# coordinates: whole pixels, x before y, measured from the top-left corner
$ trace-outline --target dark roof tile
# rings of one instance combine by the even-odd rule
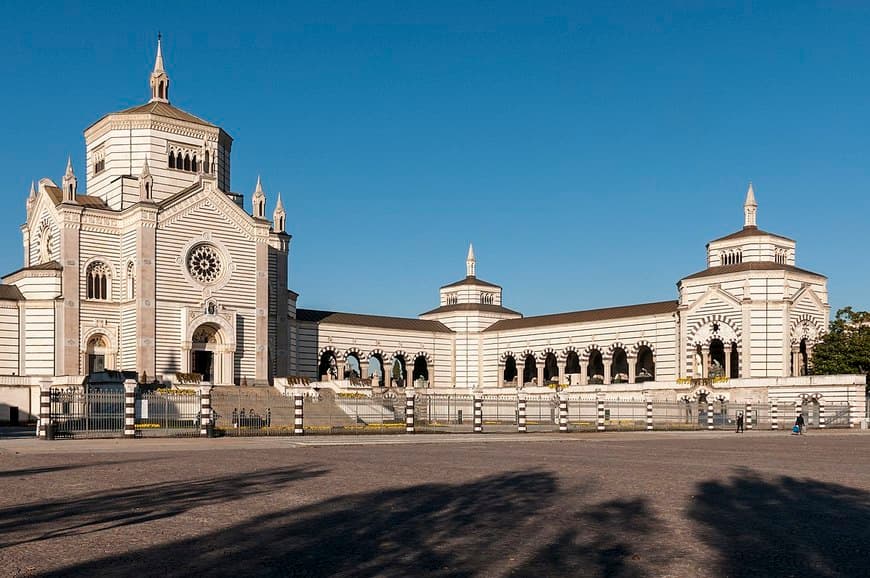
[[[700,278],[731,273],[750,271],[777,270],[814,275],[822,278],[826,278],[825,276],[790,265],[764,261],[766,262],[745,262],[737,264],[711,267],[683,278],[683,280]]]
[[[520,313],[498,305],[474,303],[462,303],[443,306],[430,310],[420,315],[425,315],[461,311],[478,311],[517,315],[521,315]]]
[[[467,277],[459,281],[446,285],[442,286],[442,288],[448,288],[461,286],[466,285],[477,285],[487,287],[498,288],[502,288],[495,284],[479,279],[474,276],[467,276]]]
[[[296,313],[297,320],[310,322],[373,327],[402,330],[434,332],[452,332],[449,328],[437,321],[359,314],[306,309],[299,308]]]
[[[587,322],[602,321],[613,319],[668,314],[675,312],[678,306],[678,301],[661,302],[579,311],[528,317],[517,319],[510,319],[498,321],[483,331],[496,331]]]
[[[794,242],[794,240],[784,236],[764,231],[759,229],[755,226],[746,226],[739,231],[711,241],[711,243],[720,241],[736,239],[754,236],[761,236],[765,235],[779,238],[788,241]]]

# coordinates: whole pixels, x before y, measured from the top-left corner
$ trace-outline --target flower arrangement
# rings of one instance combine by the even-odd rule
[[[176,372],[175,376],[178,383],[187,385],[189,384],[193,385],[197,385],[201,383],[203,375],[198,373],[192,372],[184,373],[180,372]]]

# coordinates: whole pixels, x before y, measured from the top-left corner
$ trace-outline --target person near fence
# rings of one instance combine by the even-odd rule
[[[797,416],[795,423],[795,425],[798,429],[798,434],[801,435],[803,434],[805,423],[805,421],[802,413]]]
[[[737,418],[736,420],[737,428],[735,433],[744,433],[744,417],[743,412],[738,412]]]

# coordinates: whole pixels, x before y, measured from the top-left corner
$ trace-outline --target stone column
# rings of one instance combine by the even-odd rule
[[[725,377],[730,378],[732,374],[731,367],[731,355],[733,346],[730,342],[724,345],[725,359],[724,370],[725,368]]]
[[[799,345],[792,344],[791,351],[791,376],[800,376],[800,356]]]
[[[483,415],[482,408],[483,402],[482,397],[478,394],[474,394],[473,399],[473,429],[474,433],[483,433]]]
[[[568,404],[567,395],[561,392],[558,397],[559,399],[559,431],[563,433],[568,432]]]
[[[565,385],[566,383],[566,376],[565,367],[564,363],[560,363],[558,367],[558,381],[560,385]]]
[[[584,363],[585,362],[580,361],[580,385],[588,385],[588,377],[587,373],[588,369],[588,362]]]
[[[304,396],[300,393],[296,393],[293,395],[294,403],[294,423],[293,436],[300,436],[304,435]]]
[[[498,387],[505,387],[504,376],[504,364],[500,359],[497,364],[497,383]]]
[[[415,398],[416,394],[413,387],[407,387],[405,391],[405,432],[409,434],[415,433]]]
[[[268,349],[269,343],[268,319],[269,305],[269,247],[268,242],[269,224],[258,221],[256,227],[256,280],[254,333],[256,342],[255,351],[254,385],[269,385]],[[228,379],[225,374],[222,378],[225,383],[232,383],[232,379]],[[250,330],[246,326],[244,331]]]
[[[156,379],[156,244],[157,206],[153,201],[141,200],[138,207],[138,225],[136,232],[136,256],[134,286],[136,314],[136,368],[139,374],[145,373],[149,379]],[[189,350],[183,353],[181,363],[185,364],[189,363]],[[219,359],[215,358],[215,363],[219,363]]]
[[[527,399],[523,392],[518,393],[517,405],[518,421],[517,419],[518,429],[518,433],[527,433]]]
[[[701,373],[700,377],[704,378],[709,377],[709,371],[711,364],[711,358],[709,349],[709,345],[702,345],[702,362]]]
[[[48,439],[48,430],[51,423],[51,388],[52,384],[51,380],[42,380],[40,383],[40,410],[37,434],[38,439]]]
[[[200,398],[201,402],[200,413],[200,437],[208,437],[213,431],[211,400],[211,385],[205,385],[199,387]]]
[[[647,398],[646,401],[646,430],[651,431],[653,430],[653,403],[651,399]]]
[[[632,356],[627,356],[628,370],[628,379],[629,383],[636,383],[636,366],[637,358]]]
[[[778,419],[778,404],[777,400],[770,400],[770,412],[771,430],[779,430]]]
[[[60,362],[56,373],[63,375],[81,375],[80,320],[80,281],[82,277],[80,269],[82,265],[80,251],[81,216],[84,209],[78,205],[64,202],[59,206],[60,220],[60,263],[63,267],[61,281],[63,305],[57,340],[61,349]]]
[[[713,402],[708,399],[707,406],[707,430],[714,430],[713,419]]]
[[[368,370],[368,360],[360,360],[360,379],[369,381]]]
[[[596,399],[597,409],[597,431],[605,431],[605,409],[604,400],[603,396],[598,395]]]
[[[544,378],[544,367],[542,362],[536,362],[537,376],[537,386],[541,386],[545,385]]]
[[[603,371],[604,375],[603,376],[603,380],[604,384],[611,384],[612,382],[611,370],[612,366],[612,360],[608,358],[603,358]]]
[[[137,385],[136,380],[132,379],[128,379],[124,381],[125,399],[125,414],[124,435],[125,439],[134,439],[136,434],[135,425],[135,397]]]

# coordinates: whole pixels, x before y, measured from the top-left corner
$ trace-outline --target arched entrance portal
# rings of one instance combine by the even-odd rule
[[[207,322],[199,325],[192,331],[189,350],[185,356],[187,364],[186,371],[200,374],[202,382],[218,384],[230,384],[234,382],[233,360],[234,350],[234,344],[227,339],[224,328],[215,323]]]
[[[86,364],[87,374],[105,371],[106,367],[107,357],[109,353],[109,347],[107,339],[102,335],[94,335],[88,341],[86,347]]]

